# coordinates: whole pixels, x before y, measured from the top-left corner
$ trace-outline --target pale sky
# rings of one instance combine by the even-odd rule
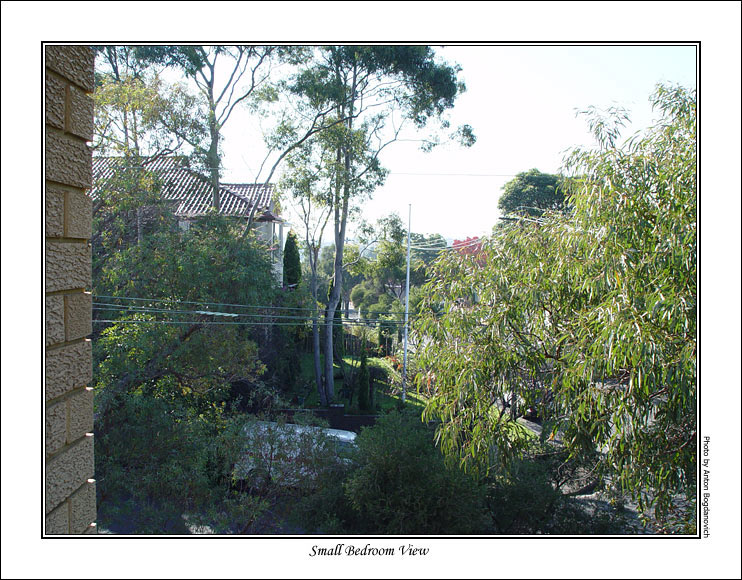
[[[591,141],[584,118],[576,116],[576,111],[592,106],[603,108],[619,104],[630,111],[633,124],[624,131],[625,137],[651,123],[653,116],[648,100],[657,82],[667,82],[696,88],[696,46],[670,45],[564,45],[554,46],[520,45],[498,46],[454,45],[436,49],[436,53],[448,62],[460,64],[467,91],[459,97],[450,115],[452,127],[468,122],[473,128],[478,140],[470,149],[446,142],[430,153],[422,153],[415,142],[397,142],[382,153],[382,162],[391,172],[386,181],[362,207],[363,218],[371,221],[395,211],[407,222],[408,204],[412,204],[412,232],[439,233],[448,238],[461,238],[489,233],[498,216],[497,201],[503,185],[517,173],[533,168],[554,174],[559,171],[564,151],[578,145],[590,145]],[[224,181],[253,181],[263,155],[257,140],[261,128],[244,113],[232,118],[224,131]],[[284,202],[285,214],[292,221],[289,203]],[[409,140],[417,136],[411,128],[406,135]]]

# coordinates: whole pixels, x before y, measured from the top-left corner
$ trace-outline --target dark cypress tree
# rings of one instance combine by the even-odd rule
[[[295,232],[290,231],[287,237],[284,250],[283,275],[283,285],[292,287],[298,284],[301,279],[301,271],[300,256]]]

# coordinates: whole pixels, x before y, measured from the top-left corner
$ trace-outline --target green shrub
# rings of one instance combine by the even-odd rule
[[[486,526],[483,487],[459,469],[445,465],[443,457],[434,444],[432,434],[415,416],[393,412],[380,418],[376,425],[362,430],[357,440],[358,446],[357,464],[343,485],[346,497],[353,509],[358,532],[377,534],[455,534],[482,533]]]
[[[495,476],[490,479],[488,493],[488,503],[494,526],[495,532],[501,534],[531,534],[539,532],[554,515],[556,505],[562,494],[550,484],[548,468],[542,463],[532,460],[524,460],[514,463],[509,473]]]
[[[493,532],[499,534],[546,534],[569,535],[598,534],[621,534],[627,528],[622,507],[611,507],[608,503],[565,495],[553,485],[557,472],[563,477],[564,471],[570,469],[563,457],[554,455],[551,461],[540,458],[524,458],[513,463],[508,473],[490,477],[488,484],[488,504],[493,524]]]
[[[267,508],[267,502],[238,494],[231,488],[231,469],[242,447],[241,419],[228,419],[220,412],[196,415],[179,402],[138,393],[123,393],[100,408],[97,422],[95,444],[99,526],[115,533],[140,534],[188,533],[182,516],[190,515],[192,522],[207,526],[216,531],[229,531],[249,528]]]
[[[304,529],[309,533],[340,534],[356,533],[361,527],[359,515],[354,509],[344,489],[343,485],[354,468],[348,463],[336,462],[332,467],[322,472],[319,477],[317,486],[313,492],[298,499],[292,507],[290,519],[294,524]]]

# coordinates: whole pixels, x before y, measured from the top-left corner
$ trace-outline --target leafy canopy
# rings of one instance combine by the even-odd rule
[[[520,219],[496,230],[476,259],[453,252],[445,254],[436,264],[421,307],[424,316],[415,327],[421,339],[419,387],[431,394],[425,416],[442,420],[439,436],[444,451],[475,471],[508,466],[528,448],[518,428],[517,418],[536,410],[544,421],[544,433],[562,440],[573,458],[599,452],[597,470],[643,502],[653,502],[659,515],[667,512],[673,493],[694,491],[696,462],[696,94],[682,88],[659,86],[651,101],[662,116],[657,126],[619,147],[614,133],[605,134],[616,122],[591,120],[599,146],[592,150],[575,150],[566,160],[567,169],[575,176],[569,214],[545,211],[539,219]]]
[[[158,177],[145,170],[124,166],[99,194],[94,223],[94,361],[96,420],[96,477],[101,498],[98,512],[107,527],[122,515],[139,531],[162,533],[185,512],[213,509],[245,522],[252,522],[264,506],[250,498],[235,496],[230,490],[230,466],[235,460],[233,447],[241,438],[229,411],[236,381],[248,383],[254,388],[246,396],[275,397],[262,383],[266,367],[260,359],[254,327],[229,324],[212,324],[214,318],[201,313],[213,305],[192,305],[201,302],[232,304],[271,304],[274,284],[267,253],[250,238],[241,240],[236,226],[221,216],[208,216],[187,231],[180,231],[173,216],[162,205],[158,205]]]
[[[519,173],[516,177],[505,184],[503,188],[503,192],[498,201],[498,207],[505,214],[522,213],[533,216],[538,216],[546,210],[559,210],[563,208],[565,199],[564,188],[560,176],[542,173],[536,169],[532,169],[526,172]]]

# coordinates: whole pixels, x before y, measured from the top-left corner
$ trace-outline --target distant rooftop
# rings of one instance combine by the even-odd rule
[[[161,183],[161,199],[172,203],[175,215],[182,218],[191,218],[204,215],[211,209],[213,202],[213,193],[209,178],[189,167],[187,158],[180,156],[172,157],[144,158],[141,162],[141,170],[151,172]],[[274,188],[272,184],[220,183],[220,208],[219,213],[226,216],[247,217],[253,205],[257,205],[256,218],[265,212],[270,212]],[[90,194],[95,199],[99,197],[100,192],[115,175],[117,170],[124,168],[126,160],[122,157],[93,157],[93,187]]]

